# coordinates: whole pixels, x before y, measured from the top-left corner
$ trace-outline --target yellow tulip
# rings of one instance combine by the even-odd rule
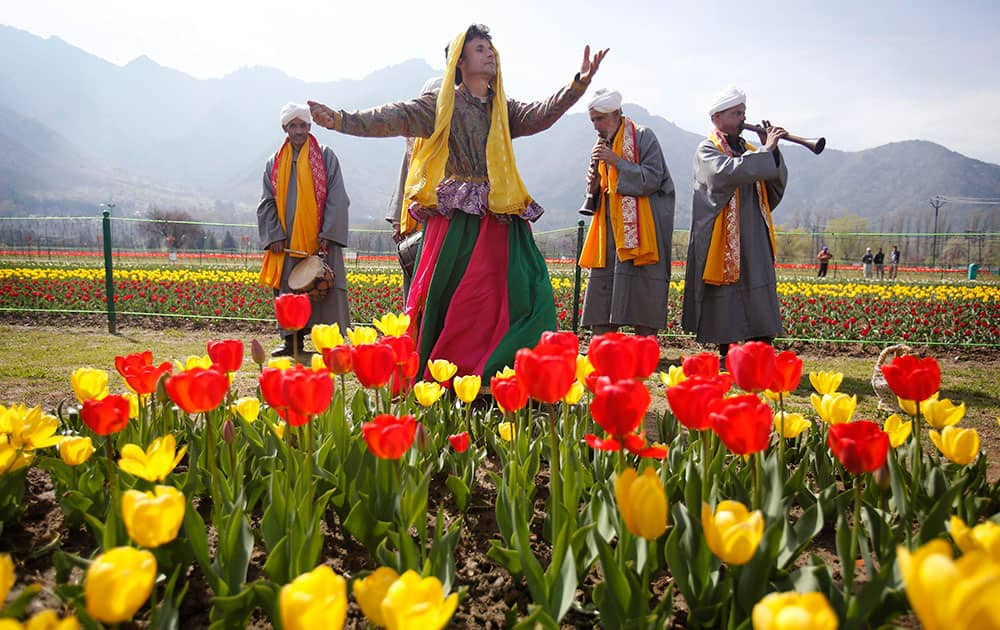
[[[259,398],[255,397],[245,397],[235,400],[230,409],[248,423],[254,422],[259,416],[261,402]]]
[[[378,338],[378,332],[375,328],[360,326],[358,327],[348,328],[347,334],[351,344],[355,346],[374,343]]]
[[[444,388],[437,382],[419,381],[413,387],[414,394],[419,404],[424,407],[430,407],[440,399],[444,392]]]
[[[129,419],[138,419],[140,402],[140,396],[130,391],[121,395],[129,402]]]
[[[813,406],[822,420],[829,424],[839,424],[849,422],[855,410],[857,402],[856,395],[848,396],[842,393],[833,393],[820,396],[816,394],[812,394],[810,399]]]
[[[142,492],[135,490],[128,490],[122,495],[121,502],[122,516],[128,535],[138,544],[147,548],[154,548],[173,541],[176,537],[183,521],[186,503],[183,493],[173,487],[162,485],[156,485],[153,492]]]
[[[615,490],[618,507],[627,528],[632,534],[652,541],[657,539],[666,531],[668,522],[667,498],[662,482],[656,472],[647,466],[639,476],[634,469],[628,468],[616,479]]]
[[[501,422],[498,426],[498,433],[501,439],[508,442],[513,440],[515,432],[515,425],[510,422]]]
[[[481,377],[478,375],[467,375],[454,378],[453,383],[453,387],[457,397],[463,402],[468,404],[475,400],[479,394],[481,389]]]
[[[934,539],[912,552],[903,547],[897,547],[897,560],[908,599],[920,622],[926,630],[1000,628],[1000,609],[995,603],[1000,597],[1000,564],[990,560],[986,554],[977,550],[967,553],[956,561],[953,557],[951,544],[943,539]]]
[[[63,438],[58,447],[59,454],[63,462],[70,466],[77,466],[86,462],[95,451],[90,437],[74,436],[68,436]]]
[[[457,372],[457,365],[444,359],[437,359],[435,360],[428,360],[427,366],[432,376],[437,382],[441,383],[445,382],[454,377]]]
[[[897,448],[905,443],[911,434],[912,428],[912,421],[903,421],[901,417],[897,414],[892,414],[886,420],[882,429],[889,435],[890,444],[892,448]]]
[[[79,630],[80,626],[78,619],[74,616],[70,616],[63,619],[59,619],[59,614],[54,610],[43,610],[30,618],[23,626],[25,630]]]
[[[209,355],[200,355],[202,356],[192,355],[188,356],[184,361],[175,360],[175,367],[180,371],[186,371],[195,368],[199,368],[208,369],[212,367],[213,363]]]
[[[934,430],[929,431],[930,438],[939,451],[949,460],[960,465],[966,465],[975,460],[979,453],[980,447],[980,439],[978,433],[975,429],[964,429],[953,426],[947,426],[939,432]]]
[[[707,503],[702,504],[702,524],[707,544],[713,553],[728,564],[741,565],[750,561],[757,549],[764,531],[764,520],[760,510],[749,512],[744,504],[736,501],[726,500],[719,503],[714,513]]]
[[[1000,524],[987,520],[970,529],[959,516],[952,516],[949,523],[949,531],[954,542],[964,554],[977,550],[987,553],[996,563],[1000,563]]]
[[[672,387],[685,380],[686,376],[683,371],[683,367],[678,365],[679,366],[669,366],[667,372],[660,371],[658,374],[661,382],[667,387]]]
[[[280,370],[285,370],[289,369],[292,365],[292,357],[273,357],[268,360],[267,367],[276,368]]]
[[[838,391],[843,379],[843,373],[830,371],[809,372],[809,379],[811,384],[817,393],[821,395],[832,394]]]
[[[409,315],[404,314],[386,313],[379,319],[372,320],[374,325],[381,333],[387,336],[399,337],[405,335],[409,328],[411,319]]]
[[[589,360],[587,356],[578,354],[576,365],[576,379],[581,382],[585,382],[587,377],[596,369]]]
[[[811,427],[812,423],[804,418],[803,414],[777,411],[774,415],[774,425],[777,431],[786,439],[792,439],[797,437],[803,432]]]
[[[5,442],[0,442],[0,475],[14,472],[30,465],[33,461],[35,453],[26,451],[19,447]]]
[[[279,598],[280,617],[282,626],[285,630],[338,630],[344,626],[348,603],[346,580],[326,565],[320,565],[311,571],[301,575],[281,588]]]
[[[287,424],[283,421],[278,421],[277,423],[270,426],[270,427],[279,440],[283,439],[285,431]]]
[[[772,592],[760,600],[752,609],[752,630],[791,630],[808,628],[812,630],[837,630],[839,619],[824,595],[818,592],[801,593],[795,592],[786,592],[782,593]]]
[[[496,377],[502,379],[511,377],[516,375],[516,373],[510,366],[506,366],[501,370],[497,371],[495,374]],[[578,375],[579,373],[579,362],[578,364]]]
[[[399,574],[393,569],[389,567],[382,567],[377,569],[367,577],[362,579],[356,579],[353,583],[352,590],[355,598],[363,613],[371,623],[377,626],[386,626],[385,618],[382,612],[381,605],[391,585],[399,578]]]
[[[422,630],[439,630],[447,625],[457,607],[458,595],[454,593],[445,598],[441,582],[435,577],[422,578],[414,570],[408,570],[389,587],[381,607],[386,627],[390,630],[404,630],[418,628]]]
[[[0,424],[3,428],[2,433],[7,433],[9,444],[29,452],[35,450],[58,445],[63,437],[55,434],[58,429],[58,419],[53,415],[41,412],[41,407],[37,406],[29,409],[26,405],[20,404],[5,408],[0,407]]]
[[[934,429],[941,430],[948,426],[956,425],[965,415],[966,409],[964,401],[958,405],[954,405],[950,399],[930,399],[921,404],[921,412],[924,418]]]
[[[764,397],[772,401],[779,401],[780,397],[779,393],[766,388],[762,393]]]
[[[939,393],[933,393],[931,397],[921,402],[918,408],[916,401],[899,398],[897,396],[897,402],[901,410],[906,414],[912,417],[916,417],[918,414],[918,409],[922,413],[926,406],[935,403],[938,399]]]
[[[564,403],[572,405],[578,404],[584,394],[585,388],[578,380],[574,380],[569,390],[563,399]]]
[[[171,433],[155,439],[145,451],[136,444],[126,444],[121,450],[121,457],[119,461],[119,467],[124,471],[150,482],[156,482],[163,481],[178,464],[186,452],[186,445],[177,452],[175,439]]]
[[[317,351],[321,352],[325,349],[345,344],[344,338],[340,330],[339,324],[335,323],[330,325],[326,324],[315,324],[312,328],[310,334],[313,346]]]
[[[72,388],[78,400],[81,404],[87,400],[100,400],[104,398],[109,394],[108,383],[109,375],[107,371],[88,367],[82,367],[75,370],[72,374],[70,379]]]
[[[328,371],[328,368],[321,354],[312,354],[310,361],[310,366],[312,370],[317,371]],[[335,375],[331,374],[331,378]]]
[[[0,618],[0,630],[24,630],[25,626],[16,620],[9,618]]]
[[[4,553],[0,555],[0,609],[2,609],[4,602],[15,582],[15,574],[13,562],[9,554]]]
[[[151,552],[130,547],[116,547],[103,553],[93,560],[84,577],[84,587],[87,613],[103,623],[114,624],[129,620],[147,600],[152,590],[157,572],[157,566],[155,558]]]

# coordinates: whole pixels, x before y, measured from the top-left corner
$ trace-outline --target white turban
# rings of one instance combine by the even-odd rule
[[[298,103],[290,102],[283,106],[280,112],[280,117],[281,125],[283,126],[293,119],[298,118],[311,125],[312,120],[308,106]]]
[[[716,95],[709,110],[710,116],[741,104],[746,104],[746,94],[734,86],[730,86]]]
[[[616,90],[611,90],[602,88],[596,91],[593,97],[588,104],[588,109],[603,113],[609,113],[621,109],[622,99],[621,93]]]

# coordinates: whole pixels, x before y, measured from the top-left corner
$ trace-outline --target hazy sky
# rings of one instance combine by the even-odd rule
[[[545,97],[578,71],[584,44],[612,48],[592,86],[620,88],[627,98],[695,133],[708,131],[707,106],[713,95],[728,84],[738,85],[749,94],[748,115],[752,121],[765,117],[801,136],[825,135],[833,149],[857,150],[904,139],[929,139],[972,157],[1000,164],[1000,146],[995,136],[1000,127],[1000,3],[995,0],[945,2],[891,0],[706,2],[550,0],[490,2],[447,2],[440,0],[341,2],[291,2],[248,0],[32,0],[0,0],[0,22],[43,36],[54,35],[93,54],[122,65],[140,55],[200,78],[220,77],[246,66],[270,66],[307,81],[362,77],[377,69],[416,57],[442,68],[444,44],[471,22],[488,24],[501,57],[507,94],[525,101]]]

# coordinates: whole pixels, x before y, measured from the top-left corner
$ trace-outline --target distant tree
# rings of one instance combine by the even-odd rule
[[[201,225],[195,222],[194,218],[187,212],[179,209],[160,209],[152,206],[145,217],[150,220],[144,224],[147,234],[156,241],[167,246],[168,249],[192,249],[202,246],[204,237],[204,231]]]
[[[222,251],[237,251],[237,243],[234,237],[231,232],[227,230],[224,235],[221,246]]]

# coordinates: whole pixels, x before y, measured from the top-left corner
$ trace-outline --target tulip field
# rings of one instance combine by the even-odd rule
[[[308,352],[272,360],[260,345],[206,334],[203,354],[183,358],[140,350],[101,364],[76,364],[64,385],[68,401],[48,409],[31,400],[0,400],[0,629],[134,627],[288,628],[759,628],[1000,628],[1000,483],[990,471],[997,457],[966,418],[972,410],[941,387],[951,364],[923,354],[899,354],[881,366],[892,409],[863,414],[841,371],[815,368],[795,353],[753,341],[731,349],[724,366],[715,354],[693,350],[666,368],[656,339],[614,333],[583,340],[570,331],[550,332],[497,375],[463,375],[445,358],[421,364],[399,303],[399,276],[376,269],[349,273],[354,327],[313,326]],[[788,282],[779,287],[789,336],[834,341],[995,344],[1000,330],[1000,293],[995,285]],[[116,302],[121,313],[260,320],[262,327],[301,328],[309,318],[309,298],[287,294],[274,300],[246,271],[149,269],[116,271]],[[90,268],[0,268],[0,305],[9,312],[100,312],[104,275]],[[26,539],[23,527],[40,504],[50,506],[54,534],[44,541]],[[554,275],[562,326],[572,306],[572,279]],[[674,283],[670,311],[677,322],[682,283]],[[42,563],[43,582],[28,580]]]

